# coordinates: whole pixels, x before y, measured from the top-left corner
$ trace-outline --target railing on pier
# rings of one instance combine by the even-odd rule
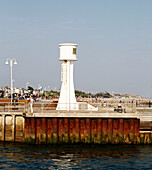
[[[30,105],[26,102],[17,102],[13,103],[9,102],[0,102],[0,112],[23,112],[27,111],[29,106],[27,105]]]
[[[67,105],[69,104],[62,104],[64,105],[63,110],[79,110],[84,111],[91,110],[93,111],[95,107],[99,109],[97,110],[101,112],[113,113],[114,112],[114,108],[118,106],[120,104],[118,103],[90,103],[93,107],[88,108],[88,102],[82,101],[83,102],[79,102],[76,104],[72,104],[72,109]],[[11,102],[0,102],[0,112],[26,112],[30,113],[31,111],[31,107],[29,102],[15,102],[11,104]],[[32,106],[34,114],[35,113],[47,113],[51,111],[56,110],[58,103],[58,101],[56,100],[54,101],[43,101],[34,102]],[[152,105],[148,103],[138,103],[138,104],[134,102],[135,103],[121,103],[121,105],[124,111],[128,113],[135,112],[136,108],[142,107],[141,108],[151,107]],[[62,105],[61,102],[60,105]]]
[[[0,112],[26,112],[30,113],[31,112],[31,106],[34,113],[46,113],[57,109],[58,101],[51,101],[53,102],[47,101],[40,102],[34,102],[32,105],[32,107],[30,104],[29,102],[15,102],[11,104],[11,102],[0,102]],[[76,103],[71,103],[70,105],[66,103],[60,103],[60,110],[89,110],[93,110],[93,107],[88,108],[88,103],[84,102],[80,102]],[[94,108],[97,108],[95,105]]]

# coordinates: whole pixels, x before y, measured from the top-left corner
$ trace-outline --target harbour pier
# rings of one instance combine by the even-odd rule
[[[26,112],[25,111],[27,108],[26,103],[24,107],[19,107],[18,110],[15,110],[11,107],[9,111],[1,109],[0,114],[0,141],[7,142],[7,141],[16,142],[23,142],[31,144],[49,144],[72,143],[78,143],[111,144],[152,144],[152,115],[151,117],[152,109],[150,108],[136,108],[136,111],[133,113],[123,113],[103,111],[92,111],[82,110],[76,111],[43,110],[43,112],[38,112],[38,108],[34,113]]]

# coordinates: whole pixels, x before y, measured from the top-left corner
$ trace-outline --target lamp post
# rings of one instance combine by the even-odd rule
[[[12,80],[13,84],[12,85],[12,90],[14,94],[14,88],[15,80]]]
[[[8,65],[9,63],[10,65],[11,79],[11,105],[12,103],[12,91],[13,83],[12,74],[12,70],[13,64],[16,65],[17,63],[16,59],[15,58],[9,59],[11,58],[8,58],[5,63],[6,64]]]

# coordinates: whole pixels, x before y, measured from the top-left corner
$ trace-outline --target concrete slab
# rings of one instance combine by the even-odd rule
[[[93,112],[69,112],[71,111],[67,112],[58,112],[54,111],[54,112],[42,114],[43,113],[36,113],[30,114],[32,113],[26,113],[25,117],[70,117],[85,118],[139,118],[139,115],[138,115],[134,113],[109,113]]]

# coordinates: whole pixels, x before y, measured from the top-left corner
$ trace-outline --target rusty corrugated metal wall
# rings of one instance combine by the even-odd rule
[[[139,132],[140,128],[140,120],[135,118],[117,118],[119,119],[113,118],[50,118],[42,117],[44,118],[24,117],[19,114],[2,114],[0,117],[0,141],[22,142],[26,142],[32,144],[47,144],[70,143],[83,143],[114,144],[152,144],[152,134],[150,130],[150,132],[146,131]]]
[[[121,118],[117,118],[119,119],[113,118],[49,118],[41,117],[43,118],[26,117],[25,120],[25,140],[27,143],[40,144],[46,144],[69,143],[84,143],[113,144],[119,144],[123,143],[130,144],[139,144],[140,142],[140,136],[139,132],[140,128],[140,120],[135,118],[127,118],[129,119]]]

